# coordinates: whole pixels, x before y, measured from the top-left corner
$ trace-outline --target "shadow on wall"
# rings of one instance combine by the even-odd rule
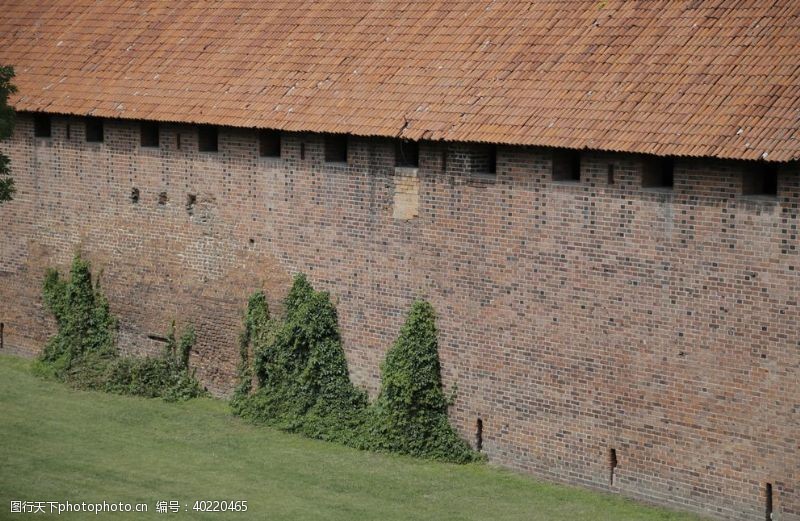
[[[282,311],[282,299],[291,283],[291,277],[278,260],[251,244],[234,250],[234,240],[209,237],[205,240],[183,241],[180,233],[132,237],[127,249],[119,246],[127,241],[117,241],[112,245],[104,241],[77,237],[78,249],[90,261],[109,298],[112,312],[121,318],[118,339],[120,353],[127,355],[158,355],[163,348],[164,323],[171,317],[177,317],[180,323],[194,323],[198,330],[197,341],[192,354],[192,364],[199,378],[213,395],[229,396],[235,384],[238,355],[236,340],[240,326],[242,304],[254,290],[263,288],[273,309]],[[15,316],[2,317],[6,327],[12,319],[19,324],[14,328],[5,328],[4,347],[9,348],[9,333],[16,352],[28,357],[35,357],[55,329],[54,320],[38,305],[35,309],[9,309]],[[29,293],[24,301],[36,303],[42,301],[38,291],[47,268],[54,266],[62,270],[68,266],[74,250],[71,246],[30,241],[26,267],[19,276],[30,280],[18,285]],[[132,234],[135,226],[129,224],[118,229],[119,233]],[[231,248],[221,260],[218,251],[224,248]],[[26,331],[25,336],[13,335],[17,331]]]

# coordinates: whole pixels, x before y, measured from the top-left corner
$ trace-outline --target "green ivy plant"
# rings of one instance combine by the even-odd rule
[[[447,414],[448,402],[442,388],[433,308],[425,302],[416,302],[397,342],[388,355],[383,368],[383,384],[378,400],[370,406],[366,391],[355,388],[350,379],[339,330],[337,313],[328,293],[315,291],[303,274],[296,276],[285,301],[286,317],[282,322],[271,319],[263,292],[255,293],[249,300],[240,346],[239,384],[231,404],[234,413],[256,423],[271,425],[290,432],[298,432],[313,438],[335,441],[358,448],[395,452],[452,462],[468,462],[479,458],[450,426]]]
[[[408,454],[426,458],[464,463],[475,460],[477,455],[457,434],[450,424],[447,413],[451,401],[446,398],[442,385],[435,315],[432,305],[424,301],[415,301],[397,340],[388,353],[382,367],[382,377],[380,394],[370,410],[368,444],[370,448]]]
[[[116,359],[109,367],[105,386],[105,390],[109,392],[153,398],[161,397],[168,401],[183,401],[207,394],[196,378],[194,370],[190,370],[188,363],[190,352],[196,340],[195,332],[192,326],[187,326],[178,343],[175,334],[175,325],[174,320],[167,335],[167,342],[161,357],[126,357]]]
[[[367,400],[366,393],[354,387],[350,381],[338,327],[337,313],[327,293],[314,291],[303,275],[297,276],[285,302],[287,316],[285,321],[278,323],[270,319],[263,294],[255,294],[249,302],[241,345],[240,385],[232,403],[234,412],[254,422],[272,425],[291,432],[299,432],[311,437],[353,443],[361,431]],[[245,368],[250,362],[246,355],[253,351],[252,369]],[[252,375],[256,376],[257,388],[252,390]]]
[[[73,261],[69,280],[61,278],[58,272],[51,269],[46,272],[43,288],[44,303],[53,314],[57,325],[57,333],[48,341],[35,366],[39,373],[57,378],[80,388],[98,389],[104,387],[106,367],[117,355],[115,340],[117,322],[110,312],[108,302],[102,293],[99,284],[93,285],[89,263],[76,255]]]
[[[246,407],[247,399],[255,389],[254,380],[260,385],[266,377],[265,373],[255,376],[254,363],[262,369],[272,362],[269,350],[265,347],[271,345],[274,340],[276,325],[271,318],[266,296],[262,291],[258,291],[250,297],[245,315],[244,327],[239,339],[240,361],[238,368],[238,376],[239,382],[231,402],[232,407],[238,412],[242,412],[241,408]],[[256,354],[260,357],[255,361]]]
[[[56,270],[47,270],[43,286],[44,303],[56,318],[57,332],[48,342],[34,365],[34,371],[43,376],[56,378],[77,388],[98,390],[149,397],[162,397],[167,400],[183,400],[206,394],[188,365],[190,353],[196,339],[194,330],[190,325],[182,335],[180,341],[176,341],[174,321],[168,334],[166,347],[161,357],[143,358],[119,356],[116,342],[117,320],[110,312],[108,301],[102,293],[99,282],[93,284],[89,262],[76,255],[73,261],[69,279],[63,279]]]

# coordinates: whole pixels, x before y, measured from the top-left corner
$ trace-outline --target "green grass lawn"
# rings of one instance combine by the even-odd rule
[[[686,520],[698,518],[636,504],[618,497],[543,483],[484,464],[461,466],[362,452],[246,424],[230,415],[226,402],[206,398],[181,404],[98,393],[74,391],[58,383],[39,380],[30,374],[28,361],[0,355],[0,519],[51,518],[40,514],[10,514],[11,500],[46,501],[148,503],[149,514],[63,514],[57,519],[146,519],[315,520],[570,520]],[[194,500],[247,500],[249,512],[197,513],[191,510]],[[157,500],[179,500],[181,513],[156,514],[154,510]]]

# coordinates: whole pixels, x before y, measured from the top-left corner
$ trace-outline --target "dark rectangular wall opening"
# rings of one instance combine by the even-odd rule
[[[2,322],[0,322],[0,349],[3,349],[4,347],[4,323]]]
[[[218,152],[218,127],[209,125],[198,126],[198,149],[202,152]]]
[[[777,165],[765,163],[753,163],[755,164],[745,166],[746,170],[742,173],[742,194],[747,195],[764,196],[773,197],[777,196],[778,180],[778,174]]]
[[[325,162],[334,163],[347,163],[348,157],[348,135],[332,134],[327,134],[325,137]]]
[[[279,131],[271,130],[261,130],[259,133],[259,155],[262,157],[281,157],[281,134]]]
[[[140,192],[138,188],[134,187],[133,187],[131,191],[130,198],[131,203],[136,204],[139,202],[140,198]]]
[[[609,451],[608,463],[609,465],[609,483],[612,487],[614,485],[615,477],[615,469],[617,468],[618,464],[616,449],[612,448]]]
[[[771,483],[766,483],[765,492],[765,521],[773,521],[773,487]]]
[[[480,175],[487,175],[492,176],[496,175],[497,169],[497,147],[493,145],[476,145],[472,152],[472,173]]]
[[[607,172],[607,181],[609,185],[611,185],[615,184],[615,167],[613,163],[609,163],[608,165]]]
[[[399,139],[395,141],[395,166],[400,167],[406,167],[417,168],[419,164],[419,147],[418,142],[407,140]]]
[[[476,425],[475,446],[477,451],[480,452],[482,451],[483,441],[483,422],[481,418],[477,418]]]
[[[671,158],[652,158],[644,162],[642,174],[642,187],[647,188],[657,188],[672,189],[674,185],[674,160]]]
[[[148,122],[144,121],[140,123],[140,143],[142,147],[159,147],[160,141],[160,127],[158,122]]]
[[[180,133],[176,133],[176,149],[181,149],[181,135]]]
[[[552,161],[552,178],[554,181],[569,182],[576,182],[580,181],[581,169],[580,152],[576,151],[558,151],[554,153]]]
[[[71,140],[71,124],[69,123],[67,123],[65,127],[66,140],[68,141]]]
[[[85,119],[85,140],[88,142],[104,142],[104,127],[103,120],[99,118],[94,118],[90,117]]]
[[[51,129],[51,116],[47,114],[35,114],[34,117],[34,136],[41,138],[50,138],[52,130]]]

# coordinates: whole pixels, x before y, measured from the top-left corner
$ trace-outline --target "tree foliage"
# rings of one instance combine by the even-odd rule
[[[16,92],[16,88],[11,82],[14,76],[14,71],[12,67],[8,66],[0,66],[0,140],[4,140],[11,136],[14,127],[15,119],[15,114],[13,108],[8,103],[8,99],[10,95]],[[13,180],[10,176],[10,162],[8,157],[0,152],[0,202],[11,200],[15,190]]]

